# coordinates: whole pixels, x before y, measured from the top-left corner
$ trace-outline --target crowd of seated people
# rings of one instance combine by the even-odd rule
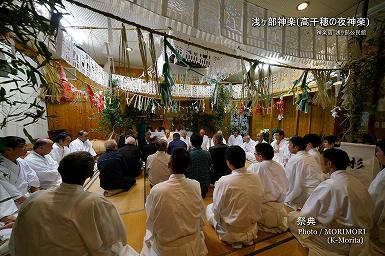
[[[252,245],[258,240],[258,230],[273,233],[279,233],[290,230],[304,247],[309,248],[309,253],[316,255],[370,255],[372,248],[385,252],[385,169],[379,172],[368,188],[346,170],[350,163],[348,153],[335,147],[339,139],[331,136],[325,137],[323,145],[321,137],[315,134],[308,134],[303,137],[295,136],[286,141],[283,131],[279,130],[273,135],[275,139],[271,144],[267,143],[259,133],[254,141],[248,134],[242,138],[238,130],[233,133],[225,145],[222,132],[214,134],[212,147],[208,147],[210,140],[203,129],[197,134],[187,135],[184,130],[171,134],[165,129],[165,137],[155,137],[148,132],[142,143],[130,134],[125,135],[119,148],[116,140],[107,140],[105,144],[106,152],[98,157],[97,163],[100,185],[105,191],[104,195],[84,191],[83,186],[86,179],[93,176],[96,155],[85,131],[81,131],[73,142],[67,133],[59,134],[53,141],[39,138],[26,158],[26,141],[20,137],[9,136],[1,138],[0,157],[0,235],[6,230],[12,230],[9,249],[12,255],[50,255],[69,254],[114,255],[124,250],[132,255],[138,255],[127,244],[125,228],[115,207],[105,198],[130,189],[136,183],[135,178],[141,175],[143,166],[150,182],[151,189],[146,201],[146,233],[143,243],[142,255],[204,255],[208,254],[203,229],[205,218],[218,235],[219,239],[235,248]],[[312,219],[311,227],[315,230],[333,229],[348,230],[364,230],[363,243],[359,246],[353,242],[335,245],[328,243],[327,236],[304,235],[299,220]],[[375,154],[381,164],[385,166],[385,140],[378,140]],[[206,208],[203,203],[211,184],[213,188],[212,201]],[[254,157],[253,161],[248,160],[251,153]],[[34,230],[26,228],[34,225]]]

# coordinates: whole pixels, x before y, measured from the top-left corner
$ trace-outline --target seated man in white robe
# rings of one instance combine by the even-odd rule
[[[64,156],[70,153],[69,145],[71,141],[71,138],[68,133],[64,132],[62,132],[55,136],[55,142],[53,145],[52,150],[49,155],[53,158],[52,159],[59,163]]]
[[[35,172],[39,179],[40,183],[40,189],[47,189],[59,186],[61,182],[61,178],[59,173],[57,169],[59,164],[54,160],[52,158],[49,154],[52,150],[53,142],[48,139],[38,139],[35,143],[32,151],[25,159],[31,168]]]
[[[321,137],[316,134],[307,134],[302,138],[305,140],[306,146],[306,150],[309,154],[313,156],[317,163],[321,166],[321,156],[318,150],[318,148],[321,144]]]
[[[243,137],[243,141],[244,141],[241,147],[243,148],[246,153],[249,153],[254,154],[255,150],[256,141],[255,143],[255,141],[251,139],[249,135],[247,135]]]
[[[161,182],[166,181],[168,180],[171,174],[171,173],[168,167],[168,164],[170,160],[170,156],[166,152],[168,144],[166,140],[162,139],[159,139],[155,144],[157,151],[157,152],[149,156],[148,156],[146,164],[146,171],[149,177],[150,185],[151,186],[153,186]]]
[[[11,228],[13,223],[16,219],[15,215],[18,210],[15,203],[14,203],[13,199],[6,190],[3,185],[4,181],[0,181],[0,229]]]
[[[8,247],[8,243],[11,233],[13,225],[16,219],[16,213],[18,209],[14,202],[12,198],[2,185],[3,181],[0,180],[0,255],[8,255],[9,253]]]
[[[277,132],[273,134],[274,140],[271,144],[274,150],[274,156],[273,160],[279,163],[284,166],[285,166],[288,161],[290,157],[290,153],[288,149],[288,141],[284,139],[284,131],[282,130],[277,130]]]
[[[203,142],[201,146],[202,149],[208,151],[210,146],[209,143],[210,142],[208,137],[205,133],[205,130],[203,129],[201,129],[199,133],[199,135],[203,138]]]
[[[328,149],[323,152],[323,156],[325,169],[329,172],[331,178],[322,182],[314,191],[308,199],[300,212],[294,211],[289,214],[289,225],[292,232],[303,246],[309,248],[309,255],[371,255],[370,250],[369,232],[373,222],[373,203],[366,189],[359,180],[345,171],[349,164],[349,158],[346,152],[336,149]],[[357,241],[353,239],[363,239]]]
[[[200,185],[198,181],[186,178],[184,174],[189,167],[191,162],[190,154],[183,148],[176,148],[173,151],[168,165],[172,173],[168,180],[157,184],[152,188],[147,198],[145,207],[147,215],[146,229],[147,229],[142,251],[142,255],[187,255],[207,255],[207,249],[205,244],[203,230],[204,206],[201,194]]]
[[[64,182],[59,187],[53,190],[47,190],[32,194],[22,206],[13,228],[10,243],[11,255],[116,255],[120,255],[116,250],[126,245],[127,240],[125,228],[114,205],[100,194],[84,191],[82,187],[86,179],[93,176],[94,160],[88,152],[76,152],[63,157],[58,169]]]
[[[368,191],[371,196],[374,203],[374,212],[373,216],[374,222],[373,228],[371,231],[371,239],[376,247],[380,250],[385,254],[385,168],[377,174],[375,178],[370,185]],[[378,141],[376,151],[376,156],[382,166],[385,166],[385,139],[381,139],[383,140]]]
[[[231,134],[228,140],[228,146],[233,146],[233,145],[235,146],[236,145],[241,147],[243,143],[243,139],[241,135],[240,136],[240,132],[239,129],[234,129],[232,136]]]
[[[256,137],[255,143],[257,144],[262,143],[267,143],[267,141],[265,141],[263,137],[263,133],[261,132],[259,132]]]
[[[39,180],[35,172],[33,171],[25,160],[20,158],[27,153],[26,148],[25,140],[22,138],[14,136],[9,136],[1,138],[1,143],[3,147],[0,151],[0,180],[3,181],[2,184],[5,189],[11,197],[13,197],[15,202],[18,206],[24,202],[29,195],[29,191],[32,193],[39,190],[40,184]]]
[[[307,199],[317,186],[323,181],[323,177],[321,168],[314,158],[314,157],[305,151],[306,147],[305,140],[301,137],[297,136],[290,138],[288,148],[292,155],[285,167],[286,176],[287,176],[289,184],[288,192],[287,192],[285,200],[285,204],[294,209],[295,210],[302,208]]]
[[[186,143],[188,152],[190,150],[191,150],[192,145],[191,144],[190,138],[191,137],[187,136],[187,131],[185,130],[181,130],[180,135],[180,140]]]
[[[261,209],[262,214],[261,219],[257,222],[260,224],[259,228],[264,231],[274,233],[279,233],[287,230],[287,215],[283,204],[288,187],[288,181],[283,166],[272,160],[274,155],[274,151],[271,145],[267,143],[260,143],[255,146],[255,157],[258,162],[253,164],[248,168],[248,172],[254,173],[259,177],[264,189],[263,199]]]
[[[88,132],[84,131],[79,131],[78,134],[78,138],[71,142],[69,146],[71,152],[85,151],[88,152],[94,157],[96,156],[96,153],[92,146],[92,144],[88,139]]]
[[[168,143],[170,143],[173,139],[173,137],[172,137],[169,129],[166,129],[164,132],[165,136],[160,139],[162,139],[166,141]]]
[[[213,203],[207,206],[206,215],[209,223],[213,226],[217,233],[220,240],[232,244],[233,248],[240,248],[244,245],[252,245],[257,238],[258,228],[258,222],[261,217],[261,208],[263,196],[263,186],[258,176],[252,173],[247,172],[245,165],[246,158],[244,150],[238,146],[231,146],[226,151],[227,166],[232,170],[231,174],[221,177],[215,184],[213,196]]]

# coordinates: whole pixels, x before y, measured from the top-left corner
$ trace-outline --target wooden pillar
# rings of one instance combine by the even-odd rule
[[[308,133],[311,133],[311,129],[312,117],[312,110],[313,106],[310,104],[309,105],[310,110],[308,114],[311,116],[309,116],[308,127]]]
[[[273,124],[274,108],[274,100],[272,97],[271,102],[271,108],[270,121],[269,130],[270,132],[269,137],[269,141],[270,143],[273,139],[273,135],[272,132]]]
[[[320,134],[324,134],[324,130],[325,122],[322,121],[325,120],[325,112],[327,111],[322,111],[322,117],[321,122],[322,120],[321,124],[322,122],[321,130]]]
[[[300,112],[297,108],[296,113],[296,119],[295,123],[296,121],[295,135],[298,136],[299,126],[299,122]]]

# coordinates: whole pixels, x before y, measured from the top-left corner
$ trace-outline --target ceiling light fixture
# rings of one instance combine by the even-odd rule
[[[130,52],[131,50],[132,52],[132,48],[128,47],[125,49]]]
[[[298,5],[297,6],[297,10],[300,11],[301,11],[307,8],[309,4],[309,2],[303,2]]]

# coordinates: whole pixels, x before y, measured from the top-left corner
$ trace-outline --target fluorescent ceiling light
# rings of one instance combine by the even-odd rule
[[[309,4],[309,2],[303,2],[298,5],[297,6],[297,10],[301,11],[307,8]]]
[[[125,49],[129,52],[132,51],[132,48],[128,47]]]

